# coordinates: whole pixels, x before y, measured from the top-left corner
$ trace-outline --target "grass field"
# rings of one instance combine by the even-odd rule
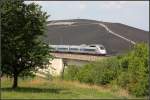
[[[96,98],[102,99],[106,98],[121,99],[134,98],[130,96],[129,96],[127,92],[122,90],[117,92],[113,91],[110,89],[106,87],[91,85],[80,83],[78,82],[66,81],[58,79],[52,80],[52,81],[37,77],[33,79],[24,79],[26,80],[19,79],[19,88],[18,88],[14,90],[11,89],[12,81],[10,78],[6,78],[6,77],[1,79],[1,98],[4,99],[98,99]]]

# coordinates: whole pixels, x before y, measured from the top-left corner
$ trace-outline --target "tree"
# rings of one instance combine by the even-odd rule
[[[48,64],[51,57],[49,54],[50,49],[49,49],[48,45],[43,42],[43,36],[45,32],[46,26],[46,21],[48,17],[47,13],[41,11],[41,6],[38,5],[33,3],[27,5],[21,0],[5,0],[1,2],[1,23],[2,29],[1,34],[1,40],[2,46],[1,44],[2,62],[1,67],[2,73],[6,74],[14,79],[12,88],[16,88],[18,85],[18,77],[23,77],[33,75],[33,72],[35,72],[40,68],[45,68],[47,64]]]
[[[129,92],[137,96],[147,96],[149,93],[149,65],[148,67],[149,59],[149,47],[147,43],[139,43],[134,46],[133,50],[122,56],[120,60],[120,65],[121,69],[120,73],[117,78],[117,82],[120,86],[124,87],[129,90]]]

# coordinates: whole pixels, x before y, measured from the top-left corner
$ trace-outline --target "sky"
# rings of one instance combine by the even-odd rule
[[[125,24],[130,26],[138,28],[144,30],[149,31],[149,1],[25,1],[25,3],[30,4],[28,3],[34,2],[42,6],[42,10],[47,12],[50,17],[49,16],[48,20],[56,20],[73,19],[89,19],[107,22],[112,22]]]

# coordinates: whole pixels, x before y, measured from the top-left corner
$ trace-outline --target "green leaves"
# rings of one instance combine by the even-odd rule
[[[2,28],[2,42],[2,69],[3,73],[13,76],[16,72],[19,76],[31,75],[33,71],[36,71],[37,67],[38,67],[42,68],[48,64],[49,64],[49,60],[51,57],[49,54],[50,49],[47,44],[44,43],[41,37],[43,37],[46,29],[46,22],[48,17],[47,13],[42,11],[40,6],[35,4],[30,4],[28,5],[23,3],[23,1],[19,0],[6,0],[4,1],[3,1],[1,6],[2,8],[2,14],[1,18]]]
[[[76,80],[76,75],[77,75],[79,71],[79,67],[74,65],[70,65],[70,67],[69,65],[65,71],[64,75],[64,79],[69,80]]]
[[[149,59],[148,58],[148,45],[144,43],[138,43],[140,44],[136,44],[132,51],[130,51],[126,54],[121,55],[114,57],[109,58],[101,61],[93,62],[81,67],[77,72],[77,74],[72,71],[76,71],[74,69],[68,70],[68,76],[71,75],[70,77],[74,77],[81,82],[104,85],[114,83],[113,85],[118,85],[124,88],[129,90],[130,93],[135,95],[138,96],[144,96],[148,95],[149,84],[148,83],[149,70],[148,63]]]
[[[124,86],[128,87],[129,92],[137,96],[143,96],[148,94],[148,88],[146,87],[150,86],[146,83],[148,83],[148,74],[149,70],[148,65],[148,44],[143,43],[139,43],[134,46],[134,49],[127,54],[121,57],[123,58],[120,59],[120,63],[121,69],[122,67],[120,74],[122,75],[118,76],[117,82],[118,80],[118,84],[124,87]]]

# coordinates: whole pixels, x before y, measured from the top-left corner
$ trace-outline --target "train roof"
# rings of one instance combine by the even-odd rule
[[[80,45],[48,45],[51,46],[62,46],[60,47],[67,46],[73,46],[71,47],[75,46],[73,47],[79,46],[84,47],[97,46],[101,46],[105,47],[101,44],[92,44],[88,45],[86,44],[82,44]]]

